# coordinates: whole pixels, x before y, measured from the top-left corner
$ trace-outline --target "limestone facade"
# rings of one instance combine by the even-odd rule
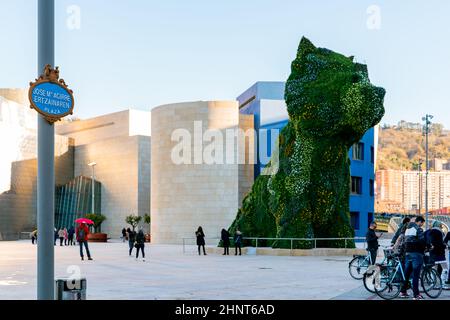
[[[239,188],[240,182],[248,187],[250,183],[250,174],[242,175],[245,170],[237,161],[240,142],[236,140],[230,142],[227,138],[227,129],[238,131],[240,118],[237,101],[200,101],[165,105],[152,109],[152,125],[151,170],[152,177],[151,192],[151,202],[152,222],[151,226],[152,242],[168,244],[181,244],[183,238],[193,238],[198,226],[202,226],[207,238],[218,238],[222,228],[228,228],[235,217],[244,188]],[[204,156],[199,162],[198,156],[205,155],[212,140],[205,139],[204,133],[208,130],[221,133],[223,138],[223,161],[210,164]],[[174,151],[177,145],[185,148],[180,154],[188,153],[188,162],[177,164],[173,157],[179,153]],[[180,129],[189,134],[189,139],[173,139],[172,135]],[[228,146],[235,157],[233,161],[226,161],[229,152],[225,152]],[[248,120],[244,125],[251,128],[252,121]],[[253,171],[253,166],[249,165],[249,171]],[[206,242],[217,243],[215,239]]]

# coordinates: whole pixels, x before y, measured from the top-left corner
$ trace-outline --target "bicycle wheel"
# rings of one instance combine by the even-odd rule
[[[421,274],[421,282],[424,293],[429,297],[433,299],[437,298],[441,295],[443,287],[442,286],[442,281],[436,270],[434,268],[428,267],[429,268],[424,268],[424,269]]]
[[[369,264],[365,256],[357,256],[350,261],[349,266],[349,272],[352,277],[357,280],[361,280],[369,265]]]
[[[370,271],[372,272],[368,272],[364,273],[363,278],[363,283],[366,290],[372,293],[376,293],[374,286],[375,286],[376,272],[374,271]]]
[[[375,278],[374,288],[377,295],[381,298],[387,300],[391,300],[397,298],[400,293],[400,288],[401,290],[402,283],[395,278],[397,278],[396,269],[391,267],[383,267],[379,275],[379,279]]]

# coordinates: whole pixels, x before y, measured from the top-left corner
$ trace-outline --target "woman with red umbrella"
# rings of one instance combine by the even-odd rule
[[[88,245],[87,238],[88,240],[89,229],[87,225],[88,224],[93,224],[93,221],[89,219],[83,218],[75,220],[76,223],[79,223],[79,225],[76,229],[76,238],[79,243],[80,247],[80,252],[81,260],[84,260],[83,247],[84,244],[86,251],[88,258],[88,260],[93,260],[91,257]]]

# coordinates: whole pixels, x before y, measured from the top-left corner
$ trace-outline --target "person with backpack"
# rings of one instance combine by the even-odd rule
[[[136,232],[128,228],[127,231],[127,235],[129,247],[129,256],[131,257],[132,255],[132,251],[134,247],[135,243],[136,236]]]
[[[196,237],[196,241],[198,248],[198,254],[201,255],[201,248],[203,248],[203,251],[204,255],[208,255],[206,254],[205,245],[205,235],[201,226],[199,226],[197,231],[195,233]]]
[[[405,232],[408,225],[410,221],[410,219],[409,217],[405,217],[402,221],[402,222],[398,228],[394,236],[391,241],[391,245],[394,246],[399,236]]]
[[[142,228],[140,228],[139,231],[136,236],[136,241],[135,245],[136,249],[136,261],[138,261],[139,255],[139,251],[142,251],[143,262],[145,262],[145,254],[144,250],[145,246],[145,236],[143,232]]]
[[[241,250],[242,238],[242,234],[240,230],[238,229],[237,228],[234,236],[235,254],[236,256],[239,249],[239,255],[241,255]]]
[[[76,238],[79,243],[80,247],[80,252],[81,260],[84,260],[83,248],[83,244],[85,248],[88,258],[88,260],[93,260],[90,253],[87,240],[88,238],[89,230],[86,224],[85,223],[81,223],[76,229]]]
[[[400,298],[409,298],[407,291],[409,280],[412,274],[412,287],[414,296],[414,300],[420,300],[424,299],[419,290],[419,282],[420,274],[424,261],[424,254],[426,247],[426,243],[422,227],[426,221],[420,216],[415,218],[415,222],[410,222],[405,232],[405,240],[404,244],[405,248],[405,281],[401,289]]]
[[[224,250],[223,256],[224,255],[229,255],[230,238],[230,234],[229,233],[226,229],[222,229],[221,234],[221,239],[223,244]]]

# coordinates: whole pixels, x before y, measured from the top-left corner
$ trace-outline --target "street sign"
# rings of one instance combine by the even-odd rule
[[[74,103],[73,91],[69,89],[63,79],[59,79],[59,68],[52,69],[50,65],[46,65],[43,74],[34,82],[30,82],[29,96],[30,106],[42,115],[50,124],[60,120],[62,118],[73,113]]]

